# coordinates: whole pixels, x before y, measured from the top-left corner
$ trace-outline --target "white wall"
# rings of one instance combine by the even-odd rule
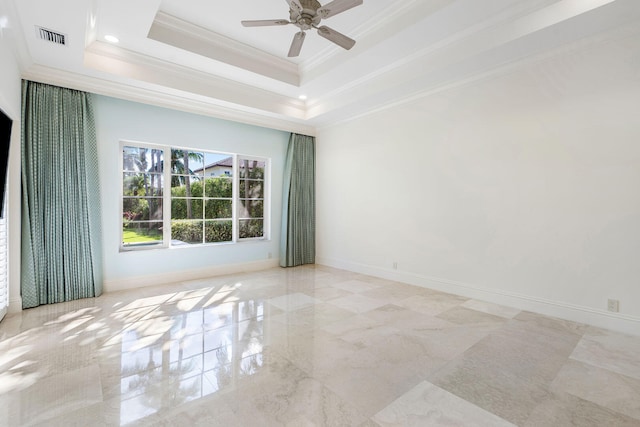
[[[14,45],[13,22],[5,21],[6,28],[0,28],[0,108],[12,118],[13,122],[7,186],[7,191],[9,196],[7,216],[9,223],[9,311],[21,311],[20,284],[20,187],[20,126],[21,104],[21,83],[20,70]],[[0,1],[0,17],[8,18],[5,2]]]
[[[633,37],[591,46],[581,51],[514,68],[508,72],[317,132],[318,262],[450,291],[456,293],[618,329],[640,331],[640,108],[640,65]],[[620,315],[605,312],[608,298],[620,299]]]
[[[279,243],[282,194],[282,174],[289,133],[202,116],[101,96],[95,96],[97,134],[100,164],[101,193],[103,217],[103,243],[106,291],[205,276],[211,274],[277,265]],[[118,160],[120,155],[119,144],[121,140],[137,141],[223,151],[267,157],[272,160],[271,213],[271,237],[269,241],[248,242],[207,246],[141,251],[119,252],[120,236],[119,187],[121,181]]]

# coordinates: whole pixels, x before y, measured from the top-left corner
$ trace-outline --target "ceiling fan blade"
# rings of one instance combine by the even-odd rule
[[[363,4],[363,0],[335,0],[327,4],[317,10],[318,15],[323,19],[329,18],[352,8]]]
[[[305,32],[299,32],[294,35],[294,36],[288,55],[288,57],[297,57],[300,53],[306,34]]]
[[[343,48],[347,50],[351,49],[355,45],[356,41],[326,26],[322,26],[317,29],[319,35],[327,39]]]
[[[289,24],[290,22],[286,20],[278,19],[280,20],[247,20],[241,21],[242,25],[246,27],[251,27],[272,26],[280,26]]]
[[[299,15],[302,13],[303,9],[303,8],[299,0],[286,0],[289,5],[290,9],[294,11]]]

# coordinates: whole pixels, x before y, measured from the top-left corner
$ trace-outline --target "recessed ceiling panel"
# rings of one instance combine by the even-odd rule
[[[233,1],[231,6],[219,1],[201,0],[163,0],[160,9],[163,12],[198,26],[205,28],[279,57],[286,58],[294,35],[300,30],[293,25],[245,28],[241,24],[241,20],[261,20],[265,19],[289,20],[289,7],[286,0],[253,0]],[[363,32],[363,24],[378,17],[394,3],[387,0],[364,0],[364,4],[322,21],[322,23],[352,38],[357,38],[358,33]],[[323,52],[339,49],[329,41],[318,36],[314,30],[309,32],[299,57],[287,59],[295,63],[302,63]],[[328,4],[330,0],[320,0],[321,5]]]
[[[287,83],[298,86],[300,81],[297,65],[291,62],[208,29],[190,23],[162,12],[158,12],[148,34],[149,38],[214,60],[219,61],[268,77]]]

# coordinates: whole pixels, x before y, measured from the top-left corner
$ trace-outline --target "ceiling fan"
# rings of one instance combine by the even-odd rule
[[[295,34],[287,57],[297,57],[300,53],[306,35],[306,31],[315,28],[320,36],[325,38],[343,48],[349,50],[357,43],[352,39],[324,25],[318,26],[321,20],[329,18],[354,7],[363,4],[363,0],[334,0],[323,6],[316,0],[286,0],[290,8],[290,20],[281,19],[271,20],[249,20],[242,21],[242,25],[246,27],[275,26],[280,26],[292,24],[298,27],[301,31]]]

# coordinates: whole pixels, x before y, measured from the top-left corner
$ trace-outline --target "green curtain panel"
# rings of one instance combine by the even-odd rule
[[[96,296],[102,293],[102,269],[100,208],[97,146],[93,112],[90,95],[79,91],[23,80],[22,95],[22,233],[21,288],[23,308]]]
[[[282,223],[280,254],[280,266],[289,267],[315,263],[315,139],[310,136],[291,134],[288,147],[284,173]]]

